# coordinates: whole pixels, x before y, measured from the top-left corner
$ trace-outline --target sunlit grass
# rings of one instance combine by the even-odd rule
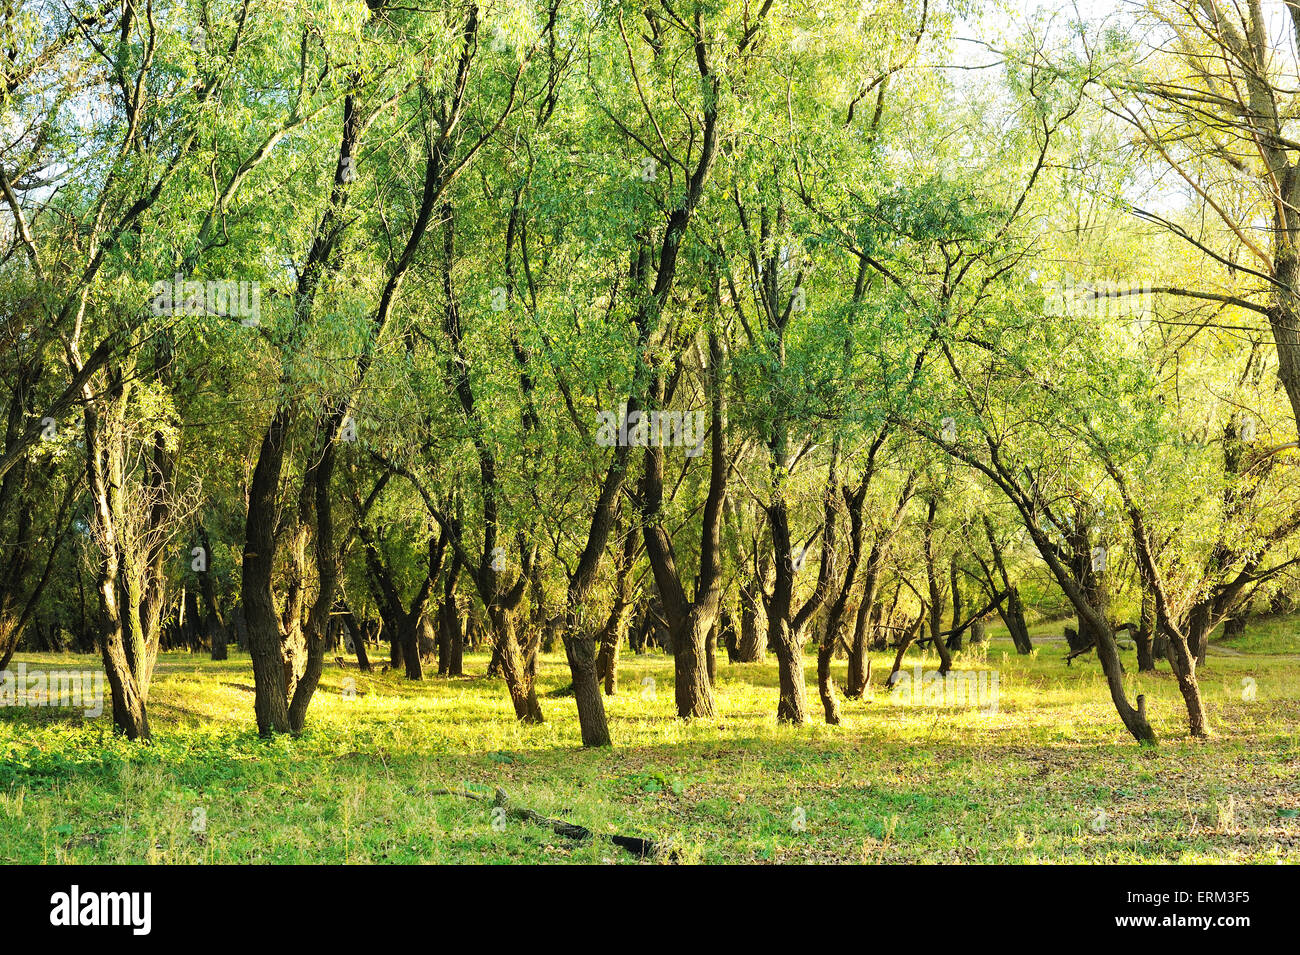
[[[964,653],[957,666],[998,670],[998,711],[895,705],[880,685],[893,655],[875,654],[872,697],[844,703],[844,725],[824,726],[809,658],[809,726],[776,725],[776,665],[718,665],[718,719],[687,724],[673,718],[672,661],[663,655],[624,655],[618,696],[606,700],[615,749],[582,750],[562,654],[543,658],[538,679],[546,725],[517,725],[501,682],[485,678],[486,655],[467,656],[467,678],[409,683],[399,676],[328,667],[303,737],[262,741],[254,733],[251,671],[246,655],[219,664],[182,653],[161,658],[149,709],[156,743],[136,746],[114,737],[109,720],[49,709],[0,709],[0,862],[331,862],[630,861],[632,857],[603,840],[577,845],[543,828],[511,820],[501,832],[493,828],[490,806],[431,791],[469,784],[507,789],[513,802],[593,829],[670,840],[688,861],[1274,862],[1300,860],[1300,664],[1280,657],[1213,656],[1200,676],[1216,736],[1207,742],[1187,739],[1180,695],[1167,671],[1139,677],[1128,653],[1130,693],[1144,692],[1161,747],[1142,750],[1123,732],[1094,659],[1062,664],[1063,647],[1047,644],[1026,658],[999,640],[984,652]],[[23,655],[28,666],[90,666],[92,658]]]
[[[1251,653],[1285,654],[1300,657],[1300,628],[1297,624],[1297,618],[1292,616],[1278,616],[1263,618],[1250,618],[1245,634],[1229,639],[1222,639],[1222,626],[1215,633],[1211,643],[1232,650]]]

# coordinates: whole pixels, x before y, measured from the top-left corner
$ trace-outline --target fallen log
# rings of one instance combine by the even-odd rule
[[[497,786],[493,795],[466,790],[440,789],[430,790],[431,795],[450,795],[485,802],[490,800],[493,806],[503,809],[508,817],[546,827],[560,835],[581,842],[596,838],[598,834],[583,826],[564,820],[547,817],[533,810],[510,806],[508,794],[503,788]],[[619,847],[641,858],[660,858],[670,861],[676,861],[680,854],[677,849],[650,839],[615,834],[601,837],[606,838]]]

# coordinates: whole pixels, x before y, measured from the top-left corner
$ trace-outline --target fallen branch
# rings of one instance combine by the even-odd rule
[[[938,634],[939,638],[948,637],[965,632],[975,620],[982,618],[1000,605],[1009,595],[1009,591],[1004,591],[997,595],[985,606],[972,614],[958,626],[943,631]],[[918,647],[931,643],[936,639],[934,635],[928,635],[917,638],[913,643]]]
[[[1071,652],[1064,658],[1068,666],[1073,659],[1088,653],[1094,649],[1095,645],[1092,641],[1077,650]]]
[[[1069,665],[1073,659],[1091,652],[1095,649],[1095,641],[1090,641],[1085,645],[1067,654],[1064,661]],[[1127,631],[1134,635],[1138,633],[1138,626],[1134,623],[1128,622],[1113,626],[1113,633],[1117,636],[1121,633]]]
[[[508,817],[550,828],[559,835],[581,842],[596,838],[597,834],[586,827],[564,820],[547,817],[530,809],[509,806],[509,795],[500,787],[496,787],[494,796],[467,790],[437,789],[431,791],[431,795],[448,795],[481,801],[491,801],[492,806],[502,808]],[[641,858],[662,858],[673,862],[680,856],[677,849],[657,843],[653,840],[630,836],[610,835],[604,837],[623,849]]]

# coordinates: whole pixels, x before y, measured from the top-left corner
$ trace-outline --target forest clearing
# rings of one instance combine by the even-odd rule
[[[543,656],[538,676],[542,705],[557,718],[527,729],[511,720],[508,701],[485,676],[487,654],[470,654],[463,679],[410,683],[395,672],[367,675],[332,667],[323,681],[321,719],[307,738],[268,748],[249,723],[247,658],[214,664],[185,653],[165,654],[158,666],[159,746],[143,751],[113,740],[106,716],[92,722],[39,709],[0,726],[0,863],[440,863],[489,862],[621,864],[640,860],[601,837],[615,833],[653,839],[686,861],[704,863],[1293,863],[1300,859],[1300,746],[1296,730],[1300,675],[1295,658],[1266,653],[1213,654],[1203,679],[1211,719],[1235,729],[1210,741],[1177,740],[1155,753],[1134,748],[1109,716],[1098,666],[1062,664],[1063,642],[1044,643],[1032,658],[1017,657],[1009,640],[995,638],[974,666],[1000,668],[999,711],[892,702],[883,684],[848,710],[842,726],[794,730],[769,719],[777,682],[773,664],[721,664],[717,724],[683,724],[671,711],[672,660],[660,652],[628,658],[620,676],[627,687],[607,702],[618,750],[582,750],[564,691],[568,673],[561,656]],[[520,806],[585,826],[598,836],[578,843],[539,825],[512,820],[494,827],[491,806],[434,792],[451,787],[489,794],[499,786]],[[1141,679],[1158,733],[1179,736],[1178,694],[1167,674]],[[68,665],[66,656],[29,657],[29,664]],[[1258,695],[1243,701],[1243,686],[1254,680]],[[939,662],[931,655],[916,659],[929,669]],[[877,653],[876,672],[890,661]]]
[[[1300,862],[1300,2],[1269,0],[19,0],[0,9],[0,863],[52,867],[14,884],[50,929],[152,929],[146,904],[178,934],[190,903],[160,869],[127,878],[112,866],[565,863],[1180,866],[1178,874],[1080,875],[1074,888],[1018,872],[1002,891],[1048,895],[1111,930],[1157,913],[1172,928],[1244,927],[1269,905],[1241,888],[1256,868],[1208,878],[1196,866]],[[257,871],[241,888],[277,897],[294,920],[314,882]]]

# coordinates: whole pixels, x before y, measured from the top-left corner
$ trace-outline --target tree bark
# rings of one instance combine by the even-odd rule
[[[1017,587],[1011,581],[1006,567],[1002,547],[999,543],[989,516],[985,514],[982,519],[990,549],[992,569],[985,572],[992,590],[997,590],[997,584],[991,570],[997,570],[997,578],[1008,595],[1007,600],[999,606],[998,612],[1006,627],[1018,654],[1027,655],[1031,653],[1033,648],[1026,621],[1023,603]]]
[[[710,471],[708,491],[703,510],[699,566],[694,599],[687,599],[672,548],[662,521],[664,452],[660,446],[647,446],[641,485],[641,499],[645,547],[669,626],[675,663],[675,698],[679,718],[712,718],[716,713],[712,682],[709,678],[706,641],[719,613],[721,580],[720,539],[729,464],[725,441],[725,399],[719,373],[723,355],[721,342],[716,332],[709,331],[709,355],[705,372],[710,404]],[[658,407],[664,404],[665,383],[662,371],[654,372],[650,394]]]
[[[958,627],[962,617],[963,602],[960,587],[960,570],[956,553],[953,553],[950,564],[950,587],[952,602],[952,613],[951,634],[946,645],[949,650],[957,652],[962,650],[962,643],[963,631]]]
[[[125,480],[120,427],[125,410],[125,395],[120,377],[110,373],[110,387],[106,400],[92,393],[87,382],[83,410],[87,476],[92,506],[91,525],[98,539],[100,556],[96,579],[100,610],[100,647],[112,698],[112,710],[115,728],[131,740],[150,740],[146,709],[150,675],[156,650],[150,654],[140,626],[138,590],[122,579],[124,548],[120,538],[123,530],[124,510],[122,499]],[[109,420],[101,416],[101,399]]]
[[[347,601],[340,597],[339,608],[343,616],[344,622],[352,637],[353,651],[357,659],[359,669],[363,672],[371,672],[372,668],[368,658],[367,645],[368,633],[361,623],[353,613]]]
[[[463,657],[464,637],[456,595],[456,588],[462,564],[458,553],[453,553],[451,566],[444,582],[442,603],[439,614],[439,676],[463,676]]]
[[[831,669],[836,647],[846,636],[847,620],[856,618],[848,606],[851,594],[855,586],[864,543],[864,503],[874,472],[876,455],[883,444],[887,432],[882,432],[881,436],[873,445],[862,477],[856,490],[852,491],[846,486],[842,491],[849,517],[849,551],[845,572],[837,595],[827,609],[817,660],[818,685],[826,722],[830,725],[839,725],[840,711]],[[859,675],[864,688],[866,675]],[[868,581],[868,589],[874,585]]]
[[[1153,644],[1156,618],[1155,613],[1154,602],[1150,594],[1144,589],[1141,604],[1141,612],[1138,626],[1134,632],[1134,636],[1139,667],[1139,672],[1152,672],[1156,671],[1155,658],[1153,652]]]
[[[631,527],[624,528],[624,543],[616,569],[616,578],[613,603],[600,636],[596,670],[597,679],[603,680],[606,695],[613,696],[617,691],[617,671],[620,648],[625,636],[629,614],[635,598],[632,575],[633,566],[638,552],[638,535]]]
[[[736,662],[745,663],[760,663],[765,662],[768,645],[765,617],[759,604],[762,592],[767,585],[758,578],[751,577],[742,584],[740,590],[740,614],[741,624],[736,656]]]

